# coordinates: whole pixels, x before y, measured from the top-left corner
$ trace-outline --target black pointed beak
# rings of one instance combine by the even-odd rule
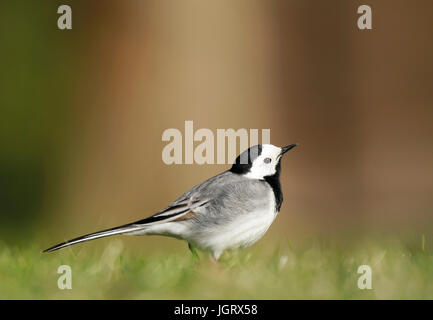
[[[285,147],[282,147],[281,155],[283,155],[288,151],[297,146],[297,144],[292,144]]]

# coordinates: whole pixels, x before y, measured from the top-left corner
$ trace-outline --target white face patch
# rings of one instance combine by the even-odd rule
[[[244,176],[253,179],[262,179],[266,176],[270,176],[276,173],[276,167],[281,157],[282,148],[269,144],[262,144],[262,150],[261,155],[254,160],[251,167],[250,171]]]

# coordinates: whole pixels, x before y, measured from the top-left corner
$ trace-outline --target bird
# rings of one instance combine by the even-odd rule
[[[193,187],[164,209],[144,219],[116,227],[85,235],[56,245],[43,251],[50,252],[83,242],[115,235],[162,235],[186,241],[191,251],[196,254],[195,249],[210,253],[210,259],[216,263],[224,251],[246,248],[260,240],[271,225],[281,209],[283,198],[280,180],[281,166],[281,161],[285,153],[298,145],[294,144],[283,147],[278,147],[271,144],[259,144],[249,148],[241,153],[236,159],[230,169],[223,172]]]

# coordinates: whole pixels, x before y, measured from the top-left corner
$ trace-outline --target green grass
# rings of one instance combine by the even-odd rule
[[[189,252],[186,245],[173,240],[159,251],[125,245],[126,240],[120,237],[49,254],[41,254],[39,244],[33,244],[26,247],[12,247],[0,244],[0,299],[311,299],[433,299],[433,256],[424,247],[425,238],[416,248],[396,243],[375,241],[342,245],[322,242],[309,243],[295,248],[288,242],[270,240],[242,251],[223,255],[219,265],[213,265],[202,252],[198,260]],[[72,290],[60,290],[57,286],[57,268],[64,263],[72,268]],[[359,266],[365,264],[372,268],[372,290],[360,290],[357,286]],[[154,246],[159,241],[151,241]]]

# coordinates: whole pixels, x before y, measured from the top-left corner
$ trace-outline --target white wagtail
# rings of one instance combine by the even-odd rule
[[[192,188],[164,209],[145,219],[117,227],[82,236],[54,246],[43,252],[51,252],[78,243],[95,239],[119,234],[134,235],[163,235],[187,241],[191,250],[195,248],[212,253],[213,258],[217,260],[225,250],[248,247],[258,241],[266,232],[280,210],[283,198],[280,182],[281,160],[282,156],[297,145],[293,144],[282,148],[269,144],[254,146],[240,154],[237,158],[231,169],[213,177]]]

